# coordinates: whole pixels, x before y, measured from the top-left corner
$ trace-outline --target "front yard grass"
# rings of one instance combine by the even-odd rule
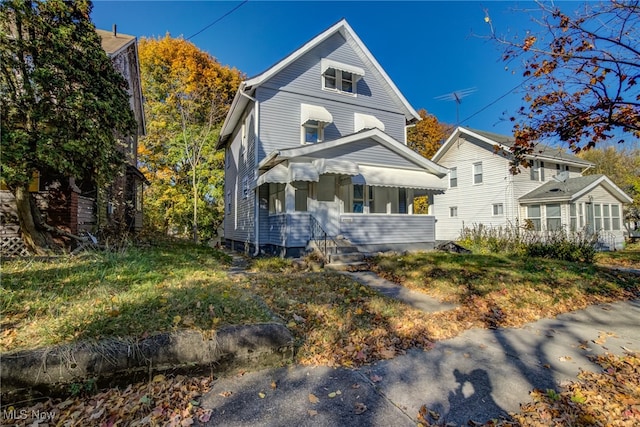
[[[43,261],[31,259],[3,261],[0,294],[0,351],[24,350],[49,345],[67,343],[83,339],[98,339],[108,337],[140,337],[160,331],[166,331],[182,327],[209,329],[228,324],[247,324],[270,320],[269,314],[252,298],[228,280],[226,271],[231,258],[222,252],[205,247],[179,243],[148,248],[132,248],[123,253],[103,252],[87,253],[74,257],[61,257]]]
[[[378,256],[372,260],[371,268],[383,277],[412,289],[423,292],[445,301],[457,303],[462,306],[457,318],[474,326],[494,327],[503,326],[519,326],[527,322],[582,308],[592,304],[638,297],[640,290],[640,281],[636,275],[609,269],[602,266],[538,258],[530,258],[499,254],[452,254],[440,252],[426,252],[401,255],[390,255]],[[619,252],[619,259],[627,259],[636,255]]]

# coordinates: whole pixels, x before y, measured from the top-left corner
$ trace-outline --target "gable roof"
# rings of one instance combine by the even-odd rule
[[[355,133],[330,141],[314,144],[305,145],[300,147],[276,150],[268,154],[260,163],[259,167],[263,168],[271,166],[285,160],[289,160],[298,157],[303,157],[326,150],[346,145],[369,138],[375,141],[381,145],[414,163],[416,166],[427,170],[434,175],[441,177],[445,176],[448,171],[448,169],[437,164],[430,160],[425,158],[380,130],[376,128],[365,129]]]
[[[439,161],[461,134],[470,136],[483,143],[488,150],[493,151],[496,146],[508,153],[515,142],[514,136],[508,136],[485,131],[461,127],[457,127],[432,158],[435,162]],[[563,163],[585,168],[593,166],[594,164],[582,159],[559,148],[537,143],[533,153],[525,157],[528,159],[534,159],[560,161]]]
[[[402,110],[408,123],[421,120],[419,115],[402,94],[378,62],[344,18],[335,24],[309,41],[299,48],[263,72],[242,82],[234,98],[221,130],[217,145],[218,149],[229,137],[235,128],[242,114],[250,99],[247,95],[251,96],[257,87],[261,85],[308,52],[328,39],[338,32],[348,41],[352,41],[362,52],[364,63],[369,62],[374,70],[381,76],[383,85]]]
[[[116,32],[115,36],[113,31],[108,31],[104,30],[96,29],[96,33],[101,37],[101,44],[104,51],[111,57],[115,55],[132,43],[135,42],[136,38],[135,36],[117,33]]]
[[[522,203],[546,202],[555,201],[572,201],[601,185],[611,193],[619,200],[624,203],[632,203],[633,199],[625,193],[608,178],[604,175],[590,175],[578,177],[570,178],[564,182],[553,180],[549,181],[518,199]]]

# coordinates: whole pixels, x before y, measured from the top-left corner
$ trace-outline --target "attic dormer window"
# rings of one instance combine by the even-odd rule
[[[321,63],[323,82],[323,89],[350,94],[356,95],[357,81],[364,76],[364,70],[359,67],[341,63],[326,59],[322,59]]]

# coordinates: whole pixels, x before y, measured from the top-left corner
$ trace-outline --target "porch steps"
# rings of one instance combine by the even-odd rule
[[[325,269],[328,269],[344,271],[351,267],[361,266],[366,264],[364,261],[364,254],[361,253],[355,245],[354,245],[347,239],[338,237],[327,242],[328,261],[325,265]],[[321,250],[315,244],[311,244],[310,247],[317,250]]]

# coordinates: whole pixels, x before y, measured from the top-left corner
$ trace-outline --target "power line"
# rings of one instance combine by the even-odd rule
[[[460,121],[460,125],[474,117],[493,105],[513,92],[517,89],[524,85],[527,82],[533,78],[535,76],[530,76],[522,82],[505,93],[473,114],[465,118],[464,120]]]
[[[185,39],[188,40],[200,34],[214,25],[219,22],[223,19],[228,16],[249,1],[250,0],[245,0],[243,1],[232,9],[227,12],[220,17],[203,28],[187,38]]]

